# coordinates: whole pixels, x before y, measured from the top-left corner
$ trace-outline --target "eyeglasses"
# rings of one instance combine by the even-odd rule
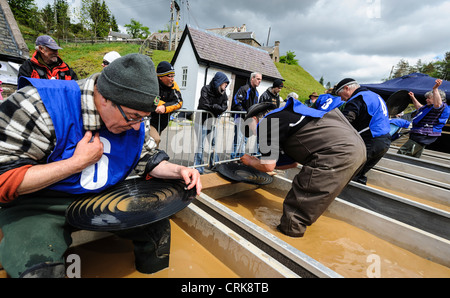
[[[103,59],[103,63],[102,61],[103,65],[105,65],[106,66],[110,64],[108,61],[104,60]]]
[[[136,123],[140,123],[150,119],[150,116],[146,116],[141,118],[142,119],[131,119],[127,118],[127,117],[120,105],[117,105],[117,106],[123,117],[126,121],[128,123],[132,122]]]

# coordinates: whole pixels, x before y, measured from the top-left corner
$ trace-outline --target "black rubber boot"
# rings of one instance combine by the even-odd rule
[[[170,219],[164,219],[156,223],[150,225],[146,228],[146,232],[149,237],[149,241],[134,241],[135,266],[138,271],[142,273],[149,274],[155,273],[170,266],[169,265],[170,245],[171,237]]]

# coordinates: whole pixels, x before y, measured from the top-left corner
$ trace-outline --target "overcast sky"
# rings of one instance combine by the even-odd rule
[[[253,31],[260,44],[266,44],[270,27],[269,45],[273,45],[275,41],[280,41],[281,56],[288,51],[293,51],[301,66],[317,80],[323,76],[325,85],[328,81],[333,85],[343,78],[351,77],[362,83],[377,83],[389,76],[392,67],[403,58],[414,66],[419,58],[424,62],[431,62],[450,51],[450,1],[440,0],[429,1],[419,0],[262,0],[229,0],[225,1],[211,0],[180,0],[182,19],[180,23],[183,27],[187,24],[200,29],[218,28],[224,26],[240,26],[245,23],[248,31]],[[133,18],[150,28],[151,33],[165,28],[170,19],[170,0],[104,0],[121,28]],[[54,0],[35,0],[39,7]],[[81,0],[68,0],[67,3],[76,5]]]

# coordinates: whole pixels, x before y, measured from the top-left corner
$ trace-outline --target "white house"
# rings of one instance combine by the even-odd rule
[[[107,39],[109,41],[124,41],[130,39],[131,37],[130,35],[125,33],[121,33],[110,30]]]
[[[194,110],[197,108],[201,90],[204,85],[209,84],[217,71],[220,71],[226,74],[230,80],[230,84],[227,89],[227,93],[229,97],[229,108],[231,105],[231,101],[234,95],[240,87],[246,84],[252,72],[260,72],[263,76],[263,80],[258,89],[260,95],[269,87],[271,87],[274,79],[283,79],[277,69],[268,52],[210,32],[186,26],[177,49],[171,63],[174,66],[176,75],[175,79],[180,88],[183,99],[183,109]]]

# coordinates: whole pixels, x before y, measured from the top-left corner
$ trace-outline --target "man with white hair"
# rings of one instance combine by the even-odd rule
[[[367,161],[361,171],[357,174],[353,180],[363,184],[367,183],[366,173],[375,166],[388,150],[391,144],[389,116],[386,104],[380,96],[364,87],[361,87],[355,79],[347,78],[340,81],[335,87],[334,94],[340,96],[342,100],[346,102],[345,106],[342,111],[346,118],[359,133],[365,143],[367,152]]]
[[[248,84],[241,86],[235,95],[231,107],[231,111],[242,112],[248,111],[250,107],[258,103],[259,98],[259,94],[257,88],[260,84],[262,80],[262,74],[258,72],[252,72],[249,79]],[[242,156],[245,150],[245,146],[247,142],[247,140],[241,131],[241,127],[243,124],[242,115],[237,113],[234,117],[235,121],[234,132],[234,136],[232,148],[233,150],[231,154],[232,159]]]

